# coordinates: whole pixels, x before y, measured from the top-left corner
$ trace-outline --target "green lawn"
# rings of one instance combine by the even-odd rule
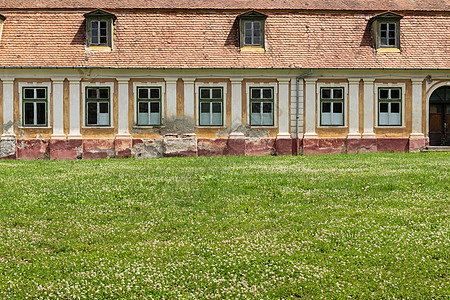
[[[148,160],[120,159],[89,161],[0,161],[0,298],[137,298],[328,298],[447,298],[450,294],[450,153],[388,154],[274,157],[167,158]]]

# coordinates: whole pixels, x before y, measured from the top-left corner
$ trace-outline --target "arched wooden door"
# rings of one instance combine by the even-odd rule
[[[450,145],[450,86],[444,86],[435,90],[430,97],[429,106],[429,137],[431,146],[441,146]]]

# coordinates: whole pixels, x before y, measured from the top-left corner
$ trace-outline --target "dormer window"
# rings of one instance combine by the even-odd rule
[[[95,10],[95,11],[88,13],[84,15],[86,19],[86,30],[87,46],[95,50],[102,50],[103,47],[107,47],[106,51],[112,49],[113,33],[113,22],[116,18],[115,15],[102,10]]]
[[[372,30],[375,43],[375,48],[380,52],[400,52],[400,21],[402,16],[391,12],[387,12],[376,16],[371,19],[372,25]]]
[[[264,50],[265,46],[265,38],[264,40],[265,32],[265,22],[267,15],[254,11],[249,12],[245,13],[238,16],[240,33],[240,47],[242,50],[251,49],[260,49]]]

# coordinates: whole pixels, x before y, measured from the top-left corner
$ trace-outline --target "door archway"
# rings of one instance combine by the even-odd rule
[[[430,97],[429,102],[429,138],[430,146],[450,146],[450,86],[442,86],[433,91]]]

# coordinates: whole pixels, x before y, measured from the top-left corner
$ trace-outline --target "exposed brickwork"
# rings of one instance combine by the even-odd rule
[[[110,52],[85,52],[85,26],[83,12],[3,12],[6,18],[0,43],[0,66],[15,67],[100,67],[123,68],[391,68],[449,68],[448,46],[450,42],[449,28],[450,14],[405,14],[401,22],[401,53],[377,53],[374,49],[368,21],[376,13],[313,13],[292,13],[267,11],[266,32],[267,52],[241,52],[238,45],[238,28],[236,18],[242,11],[149,11],[117,11],[114,34],[114,49]]]

